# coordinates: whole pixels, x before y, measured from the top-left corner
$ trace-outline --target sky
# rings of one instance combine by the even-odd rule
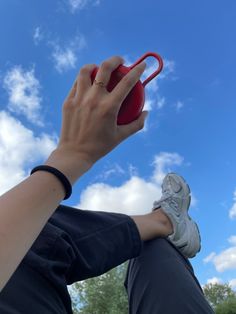
[[[198,224],[201,232],[202,248],[198,255],[190,260],[201,285],[209,283],[228,283],[236,290],[236,150],[235,145],[236,123],[235,79],[236,75],[236,42],[234,37],[236,29],[236,4],[234,0],[165,1],[150,0],[146,1],[70,0],[33,1],[1,0],[0,5],[0,196],[28,177],[32,168],[43,163],[57,146],[60,134],[62,118],[62,105],[81,67],[89,63],[99,64],[114,55],[123,57],[127,66],[133,63],[146,52],[160,53],[164,61],[164,70],[145,89],[145,107],[149,114],[144,129],[127,139],[93,166],[73,187],[72,197],[61,203],[76,208],[124,213],[130,215],[150,213],[154,200],[160,199],[162,179],[169,172],[175,172],[183,176],[190,186],[192,193],[190,215]],[[151,56],[147,60],[147,68],[141,78],[141,82],[159,65]]]

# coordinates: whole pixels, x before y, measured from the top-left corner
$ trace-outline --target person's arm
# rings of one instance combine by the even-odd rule
[[[37,171],[7,192],[0,197],[0,292],[34,242],[48,220],[65,196],[65,191],[62,184],[55,175],[45,171]],[[49,165],[56,168],[64,174],[72,184],[90,168],[87,162],[83,161],[79,156],[70,156],[56,153],[55,150],[44,164]]]
[[[92,84],[91,75],[96,65],[86,65],[81,69],[76,81],[63,105],[63,117],[60,141],[58,146],[46,160],[45,164],[56,168],[68,178],[72,185],[87,171],[92,167],[94,163],[112,150],[125,139],[143,128],[146,112],[142,113],[138,119],[127,125],[117,126],[117,116],[122,102],[139,79],[144,70],[144,64],[139,64],[124,77],[110,93],[103,86]],[[2,290],[24,257],[51,216],[65,196],[64,188],[58,178],[52,174],[44,171],[38,171],[0,197],[0,291]],[[124,61],[118,57],[113,57],[102,63],[96,75],[97,81],[108,85],[111,73]]]

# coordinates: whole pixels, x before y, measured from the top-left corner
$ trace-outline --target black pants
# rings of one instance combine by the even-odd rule
[[[60,205],[55,211],[22,261],[0,294],[0,314],[59,314],[72,313],[70,296],[66,285],[102,274],[124,262],[130,259],[125,284],[127,290],[130,308],[129,313],[152,314],[183,314],[187,313],[206,314],[213,313],[203,294],[189,261],[166,239],[160,238],[149,241],[142,242],[136,225],[130,217],[124,214],[100,212],[81,210],[64,205]]]

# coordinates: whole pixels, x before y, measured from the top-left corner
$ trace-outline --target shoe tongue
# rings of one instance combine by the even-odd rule
[[[181,185],[176,181],[172,178],[171,179],[171,186],[174,192],[177,193],[182,189]]]

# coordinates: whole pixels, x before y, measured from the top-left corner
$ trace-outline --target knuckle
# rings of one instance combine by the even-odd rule
[[[86,65],[82,66],[79,72],[79,75],[86,75],[89,71],[88,67],[89,66]]]
[[[68,112],[72,110],[74,106],[73,107],[72,101],[65,101],[62,108],[64,112]]]
[[[83,65],[80,69],[79,74],[83,76],[83,75],[87,75],[91,72],[91,68],[95,65],[87,64],[85,65]]]
[[[117,63],[123,63],[124,61],[124,59],[120,56],[114,56],[110,59],[114,62]]]
[[[110,62],[108,61],[104,61],[103,63],[102,61],[101,68],[102,70],[106,72],[107,70],[108,72],[112,70],[112,66]]]

